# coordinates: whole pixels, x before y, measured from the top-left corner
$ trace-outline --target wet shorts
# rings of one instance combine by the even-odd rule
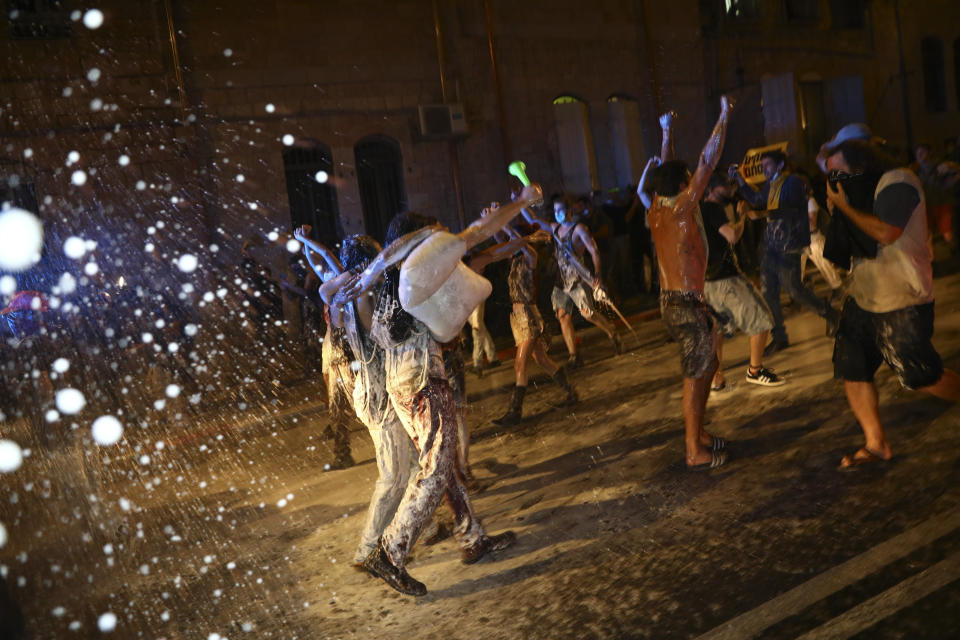
[[[772,316],[766,304],[753,285],[742,274],[718,280],[705,282],[704,292],[707,303],[722,320],[724,333],[730,336],[734,330],[739,330],[750,337],[771,330],[773,326]]]
[[[541,314],[535,304],[516,303],[515,301],[510,317],[510,324],[515,343],[517,346],[529,340],[540,338],[543,334],[544,330],[544,326]]]
[[[594,308],[592,293],[584,281],[577,281],[570,290],[567,291],[554,286],[551,297],[552,306],[555,313],[563,312],[569,315],[573,312],[574,308],[578,309],[585,317],[593,314]]]
[[[835,377],[848,381],[861,382],[872,382],[876,371],[881,362],[885,362],[894,370],[903,386],[909,389],[922,388],[933,384],[940,380],[944,370],[941,359],[931,342],[934,320],[934,303],[921,304],[885,313],[872,313],[860,308],[851,296],[844,305],[835,343],[833,357]]]
[[[685,378],[698,379],[704,376],[710,369],[716,357],[716,343],[713,328],[714,324],[712,315],[704,300],[703,296],[697,292],[669,290],[660,292],[661,316],[671,337],[679,344],[681,353],[683,374]]]

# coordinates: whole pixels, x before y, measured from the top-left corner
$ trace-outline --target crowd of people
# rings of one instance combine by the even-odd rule
[[[624,220],[640,218],[648,229],[656,255],[661,318],[681,354],[685,465],[690,470],[711,470],[728,463],[729,441],[703,429],[708,396],[727,387],[720,361],[722,341],[738,330],[750,337],[746,382],[779,387],[788,381],[763,364],[765,355],[790,348],[781,307],[781,292],[825,319],[825,335],[834,339],[833,367],[864,434],[864,444],[838,461],[844,470],[889,460],[894,452],[881,423],[874,373],[886,361],[904,386],[955,401],[960,399],[960,376],[945,367],[932,344],[934,311],[931,243],[924,184],[912,169],[897,164],[864,124],[847,125],[822,146],[817,160],[824,174],[815,180],[791,170],[782,151],[767,151],[760,160],[765,180],[758,190],[736,165],[717,171],[734,102],[724,95],[717,122],[692,172],[672,148],[678,116],[670,111],[659,118],[663,136],[660,155],[649,160],[633,199],[622,211]],[[384,246],[363,235],[345,238],[338,254],[311,239],[308,226],[295,231],[316,277],[328,328],[322,354],[331,405],[352,410],[373,438],[380,475],[354,559],[355,565],[404,593],[420,596],[427,588],[405,571],[406,558],[443,497],[450,508],[465,564],[514,543],[513,532],[488,535],[471,507],[472,475],[470,471],[461,331],[469,322],[474,341],[474,372],[498,362],[497,352],[484,325],[483,307],[491,286],[477,275],[497,261],[508,261],[509,322],[515,345],[515,380],[505,414],[493,422],[505,427],[522,421],[530,356],[564,389],[563,405],[580,400],[571,373],[584,364],[573,320],[574,310],[608,336],[617,355],[623,351],[623,337],[598,308],[612,301],[605,281],[605,258],[588,221],[591,199],[556,194],[542,210],[539,186],[515,187],[509,204],[492,203],[475,222],[457,235],[444,230],[436,220],[405,211],[392,221]],[[555,263],[557,276],[550,297],[568,358],[559,365],[548,355],[549,337],[537,300],[537,270],[544,256]],[[749,222],[763,220],[755,283],[741,268],[741,241]],[[802,279],[806,260],[819,269],[831,293],[820,298]],[[606,247],[612,262],[629,262],[630,245]],[[821,177],[826,187],[818,201],[816,184]]]

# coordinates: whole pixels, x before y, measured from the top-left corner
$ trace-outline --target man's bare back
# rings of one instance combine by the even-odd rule
[[[657,197],[648,214],[649,225],[656,249],[660,273],[661,289],[667,290],[703,292],[707,257],[701,228],[699,203],[684,192],[672,198]]]

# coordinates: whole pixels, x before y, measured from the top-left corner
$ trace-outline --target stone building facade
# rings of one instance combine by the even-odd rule
[[[0,75],[0,161],[5,199],[40,208],[45,217],[63,222],[96,199],[105,218],[173,219],[185,236],[233,247],[251,234],[311,222],[326,239],[366,230],[379,237],[393,212],[411,207],[458,229],[491,200],[505,200],[511,183],[505,166],[519,159],[548,192],[622,186],[636,179],[647,157],[659,148],[657,113],[670,107],[680,112],[679,155],[694,161],[727,90],[740,97],[724,160],[736,160],[748,147],[787,139],[801,163],[840,125],[862,119],[902,150],[910,140],[939,144],[960,131],[960,5],[944,0],[914,3],[893,0],[600,0],[593,2],[523,0],[357,0],[299,1],[102,0],[102,26],[85,26],[86,9],[68,0],[6,1],[6,25],[0,31],[5,70]],[[74,172],[83,170],[88,182],[77,186]]]

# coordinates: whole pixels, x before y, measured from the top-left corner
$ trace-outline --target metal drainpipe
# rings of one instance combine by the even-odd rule
[[[908,153],[912,153],[913,149],[913,138],[912,125],[910,119],[910,107],[906,66],[903,47],[903,40],[899,8],[899,0],[895,0],[893,4],[895,21],[897,30],[897,34],[901,87],[904,121]]]
[[[484,7],[488,45],[497,104],[504,160],[504,168],[506,168],[512,160],[512,150],[507,130],[506,113],[504,107],[503,95],[496,54],[492,26],[492,16],[490,4],[490,0],[483,0]]]
[[[460,166],[457,141],[452,139],[447,142],[457,203],[458,219],[461,230],[466,227]],[[446,76],[446,58],[437,0],[433,0],[432,4],[437,52],[440,80],[442,99],[444,104],[448,104],[448,94]]]
[[[171,50],[173,66],[177,83],[181,107],[181,111],[185,111],[189,106],[187,102],[187,95],[180,63],[177,41],[170,0],[164,0],[164,5]]]

